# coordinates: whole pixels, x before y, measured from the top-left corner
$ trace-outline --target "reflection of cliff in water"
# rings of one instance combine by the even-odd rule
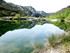
[[[25,21],[17,21],[13,20],[15,21],[0,21],[0,36],[6,32],[10,30],[18,29],[23,28],[32,28],[35,24],[35,22]]]
[[[50,22],[53,24],[66,31],[68,31],[69,30],[70,32],[70,22]]]
[[[37,21],[39,22],[33,21],[25,21],[21,20],[20,22],[20,20],[18,21],[12,20],[14,21],[0,21],[0,36],[10,30],[18,29],[25,28],[31,28],[35,25],[37,24],[41,24],[41,25],[45,23],[51,23],[57,26],[66,31],[69,31],[70,27],[70,23],[68,22],[52,22],[42,21],[44,22]]]

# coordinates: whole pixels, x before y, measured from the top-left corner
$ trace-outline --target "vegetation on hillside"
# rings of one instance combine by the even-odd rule
[[[61,19],[65,19],[70,20],[70,7],[69,6],[65,8],[64,8],[61,10],[57,12],[50,16],[48,17],[51,18]]]
[[[0,0],[0,17],[9,16],[15,16],[16,14],[20,14],[22,16],[27,16],[40,17],[38,16],[43,17],[49,15],[49,14],[45,12],[41,12],[41,13],[35,10],[33,7],[29,6],[24,6],[16,5],[12,3],[8,3],[3,0]]]
[[[23,16],[31,16],[32,14],[32,12],[28,9],[25,7],[13,4],[14,3],[8,3],[3,0],[0,0],[0,17],[7,16],[14,16],[15,14],[19,14]]]

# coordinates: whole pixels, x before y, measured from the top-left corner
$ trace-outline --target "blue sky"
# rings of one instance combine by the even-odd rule
[[[70,0],[5,0],[5,1],[13,3],[18,5],[25,6],[30,6],[34,7],[37,11],[44,11],[48,13],[55,12],[63,8],[68,6],[69,4],[70,6]]]

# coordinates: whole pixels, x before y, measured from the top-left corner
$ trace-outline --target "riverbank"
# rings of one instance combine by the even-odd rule
[[[21,17],[17,18],[9,17],[2,17],[2,19],[0,19],[1,20],[20,20],[33,21],[46,21],[59,22],[70,22],[70,20],[64,19],[53,19],[47,18],[43,18],[31,17]]]
[[[36,49],[31,53],[70,53],[70,31],[68,35],[68,31],[65,35],[57,36],[58,35],[53,35],[49,36],[47,41],[49,41],[47,43],[43,45],[44,47],[42,49],[42,46],[36,45],[38,46],[37,49]],[[66,34],[67,34],[67,35],[66,36]]]

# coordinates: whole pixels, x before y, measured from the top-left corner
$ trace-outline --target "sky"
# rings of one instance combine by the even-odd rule
[[[44,11],[48,13],[53,13],[59,11],[61,9],[66,7],[70,5],[70,0],[4,0],[7,2],[13,3],[18,5],[25,6],[31,6],[37,10],[38,11]]]

